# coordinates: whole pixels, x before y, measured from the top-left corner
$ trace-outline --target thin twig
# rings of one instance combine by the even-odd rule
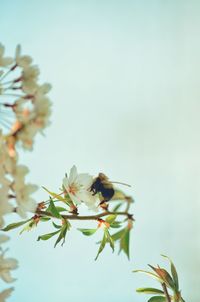
[[[62,215],[60,216],[64,219],[75,220],[97,220],[103,217],[110,215],[116,215],[125,216],[129,219],[132,219],[133,221],[133,215],[130,214],[126,212],[113,212],[105,211],[105,212],[95,215],[82,216],[76,215]],[[36,214],[44,216],[48,216],[53,218],[57,218],[50,213],[45,211],[42,211],[38,209],[37,211],[36,209]]]
[[[162,283],[162,286],[166,299],[167,302],[171,302],[171,299],[169,294],[165,283]]]

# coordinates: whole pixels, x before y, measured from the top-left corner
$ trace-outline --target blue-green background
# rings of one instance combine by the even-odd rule
[[[31,54],[41,70],[41,81],[49,81],[53,86],[51,97],[53,104],[52,125],[45,131],[46,137],[38,136],[32,153],[27,152],[21,153],[21,163],[26,163],[30,168],[29,181],[56,190],[60,185],[63,175],[75,163],[81,172],[89,172],[95,175],[100,171],[105,172],[110,178],[132,184],[132,188],[126,191],[136,199],[134,210],[136,221],[131,243],[131,261],[122,256],[112,255],[108,248],[95,263],[96,245],[97,238],[85,238],[73,228],[64,247],[53,248],[53,242],[36,242],[37,235],[50,230],[47,225],[29,234],[18,236],[18,232],[12,233],[9,254],[19,259],[20,267],[14,274],[18,279],[15,285],[15,291],[9,302],[40,301],[56,302],[105,301],[116,302],[129,301],[136,302],[148,300],[143,296],[135,293],[135,287],[156,284],[146,277],[131,273],[132,269],[145,268],[147,263],[156,264],[165,262],[160,258],[161,253],[168,254],[175,262],[179,272],[185,300],[189,302],[199,302],[199,290],[200,250],[199,227],[200,194],[199,190],[200,168],[199,112],[200,108],[200,63],[199,59],[200,47],[199,35],[200,25],[200,1],[179,0],[131,0],[72,1],[56,0],[31,1],[19,0],[0,0],[0,40],[6,46],[7,54],[13,54],[16,44],[21,43],[25,53]],[[41,190],[35,195],[39,201],[45,198],[46,194]]]

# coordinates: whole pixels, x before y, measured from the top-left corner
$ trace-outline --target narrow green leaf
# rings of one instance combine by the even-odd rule
[[[104,231],[104,235],[99,248],[97,255],[95,259],[96,261],[99,255],[103,250],[105,247],[107,240],[105,233]]]
[[[62,219],[62,216],[61,216],[56,208],[56,207],[52,199],[50,199],[50,203],[48,208],[47,211],[51,213],[54,217]]]
[[[60,233],[55,243],[54,247],[56,247],[58,243],[62,240],[63,240],[61,245],[63,246],[64,242],[65,244],[65,240],[66,234],[67,232],[70,227],[70,225],[68,221],[66,221],[66,222],[59,231]]]
[[[42,235],[39,236],[37,240],[37,241],[42,240],[47,240],[51,238],[55,235],[61,231],[59,230],[51,233],[50,233]]]
[[[97,230],[98,229],[84,229],[78,228],[79,231],[83,233],[81,234],[87,235],[85,236],[90,236],[94,234]]]
[[[153,278],[162,283],[162,279],[155,274],[151,272],[142,270],[135,270],[132,272],[137,273],[139,273],[137,272],[145,274]]]
[[[112,211],[115,212],[118,210],[119,210],[119,209],[122,205],[122,203],[118,203],[113,209]]]
[[[151,297],[148,301],[149,302],[166,302],[166,298],[163,296],[153,296],[155,297]]]
[[[111,249],[112,247],[113,253],[114,251],[114,241],[111,236],[108,230],[109,229],[105,229],[104,231],[106,236],[107,241],[110,245]]]
[[[158,265],[158,268],[154,267],[151,265],[148,266],[151,267],[156,273],[166,284],[166,286],[167,286],[174,290],[175,289],[175,285],[173,280],[169,273],[164,269],[159,267]]]
[[[68,201],[65,199],[67,198],[65,198],[60,195],[48,190],[47,188],[43,187],[42,188],[46,191],[54,198],[58,199],[60,201],[64,202],[68,204]]]
[[[165,293],[161,290],[154,288],[139,288],[135,291],[139,293],[152,294],[163,294]]]
[[[130,230],[127,228],[125,228],[124,233],[121,238],[120,241],[120,247],[119,254],[121,251],[125,251],[124,252],[127,256],[129,260],[130,258],[129,248],[130,234]]]
[[[59,225],[52,221],[53,226],[57,229],[61,229],[62,227],[62,225]]]
[[[15,223],[10,224],[4,228],[0,230],[7,232],[5,231],[10,231],[11,230],[19,227],[23,225],[32,219],[29,219],[27,220]]]
[[[118,215],[111,214],[113,215],[110,215],[104,220],[110,224],[112,224],[115,220],[117,216]]]
[[[30,222],[26,224],[24,228],[21,230],[19,234],[21,235],[24,231],[30,232],[28,231],[31,231],[35,226],[36,228],[37,224],[35,220],[33,219],[28,220],[30,221]]]
[[[175,287],[175,290],[178,291],[179,289],[179,283],[178,276],[175,266],[172,261],[168,256],[164,255],[161,255],[164,257],[168,259],[170,263],[171,267],[171,272]]]
[[[44,217],[40,217],[40,221],[45,222],[50,220],[52,218],[48,217],[42,216]]]
[[[67,211],[65,208],[58,206],[56,206],[56,208],[58,212],[62,212]]]
[[[121,226],[121,222],[117,221],[116,221],[111,224],[110,225],[111,228],[120,228]]]

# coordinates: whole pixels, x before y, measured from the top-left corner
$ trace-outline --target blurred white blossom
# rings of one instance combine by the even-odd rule
[[[13,59],[10,57],[4,57],[5,48],[0,42],[0,66],[4,67],[9,65],[13,63]]]
[[[11,294],[13,292],[14,288],[8,288],[10,289],[6,289],[1,292],[0,293],[0,302],[5,302],[6,300]]]
[[[8,283],[15,281],[15,280],[16,279],[12,278],[11,273],[10,271],[16,269],[18,266],[18,261],[12,258],[5,258],[4,252],[2,252],[0,256],[0,278],[4,281]]]

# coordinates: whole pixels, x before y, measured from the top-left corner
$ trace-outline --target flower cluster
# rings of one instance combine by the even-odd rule
[[[0,43],[0,134],[0,227],[2,227],[4,220],[3,218],[5,214],[15,211],[22,217],[25,218],[28,211],[35,211],[36,204],[30,196],[37,188],[37,186],[25,183],[25,177],[28,172],[28,168],[22,165],[18,165],[18,156],[17,147],[20,146],[26,149],[32,150],[35,135],[39,132],[42,132],[45,127],[49,125],[49,118],[51,111],[51,103],[47,96],[47,94],[51,88],[49,84],[40,85],[38,81],[39,74],[39,70],[37,66],[32,64],[32,58],[26,55],[22,55],[20,44],[16,48],[14,58],[5,56],[5,51],[4,46]]]
[[[13,282],[15,280],[11,275],[11,270],[13,270],[17,268],[18,264],[16,260],[12,258],[6,258],[5,256],[5,252],[2,248],[1,245],[7,241],[8,241],[9,237],[4,235],[0,235],[0,280],[1,278],[4,282],[9,283]],[[2,302],[6,301],[6,298],[10,296],[10,295],[13,290],[13,288],[10,288],[6,289],[1,292],[0,293],[0,302]]]
[[[27,217],[27,212],[35,212],[36,208],[36,202],[32,199],[31,195],[37,188],[37,186],[27,183],[25,178],[29,170],[26,166],[18,164],[18,146],[27,149],[32,150],[35,136],[38,132],[42,132],[45,127],[49,125],[49,117],[51,113],[51,103],[47,96],[47,94],[51,88],[49,84],[39,84],[38,80],[39,74],[39,70],[37,66],[32,64],[32,57],[21,54],[21,46],[17,45],[14,57],[9,57],[5,56],[5,47],[0,43],[0,229],[4,224],[4,216],[9,213],[16,212],[23,218]],[[10,270],[17,268],[17,260],[5,258],[5,253],[0,247],[0,278],[6,282],[10,282],[14,281],[10,274]],[[0,302],[4,302],[13,289],[9,288],[0,293]],[[7,236],[0,235],[0,243],[7,240]]]

